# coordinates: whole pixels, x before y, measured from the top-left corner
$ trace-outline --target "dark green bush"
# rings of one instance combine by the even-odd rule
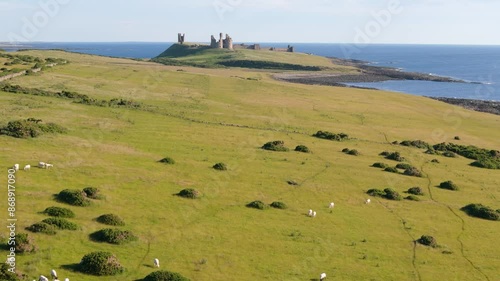
[[[295,151],[300,152],[306,153],[310,153],[311,152],[309,148],[307,146],[303,145],[298,145],[295,149]]]
[[[414,201],[420,201],[420,198],[414,195],[410,195],[404,198],[407,200]]]
[[[53,226],[57,229],[62,230],[76,230],[78,229],[78,225],[67,220],[62,218],[49,218],[43,220],[42,223],[45,223]]]
[[[399,173],[398,169],[394,167],[388,167],[384,169],[384,171],[394,173]]]
[[[413,187],[408,189],[407,193],[415,195],[424,195],[422,188],[418,187]]]
[[[261,201],[254,201],[246,205],[246,207],[258,209],[263,210],[267,208],[266,204],[265,204]]]
[[[187,278],[178,273],[166,271],[155,271],[157,272],[153,272],[144,278],[143,281],[189,281],[191,280]]]
[[[459,187],[451,181],[448,181],[440,183],[439,187],[443,189],[451,190],[456,191],[460,190],[459,189]]]
[[[396,165],[397,170],[398,169],[402,169],[405,170],[413,167],[410,164],[406,163],[400,163]]]
[[[192,199],[196,199],[200,197],[201,196],[200,192],[194,189],[183,189],[185,190],[181,190],[177,195],[184,198]]]
[[[448,151],[444,151],[442,155],[446,157],[452,158],[456,158],[457,156],[454,152]]]
[[[371,166],[374,167],[381,168],[385,169],[385,168],[389,167],[387,164],[379,162],[375,163]]]
[[[409,168],[404,171],[404,175],[418,177],[423,177],[423,175],[421,171],[414,167],[411,167]]]
[[[88,274],[99,276],[107,276],[116,275],[121,273],[125,270],[121,265],[116,256],[111,253],[107,252],[94,252],[88,254],[84,256],[78,266],[79,271]]]
[[[342,141],[350,139],[348,135],[343,133],[337,134],[332,133],[327,131],[318,131],[317,133],[312,136],[323,139],[338,141]]]
[[[471,165],[482,168],[495,169],[500,169],[500,157],[498,156],[500,152],[493,150],[483,149],[473,146],[458,145],[451,143],[441,143],[433,146],[433,148],[436,150],[445,152],[448,151],[455,153],[466,158],[476,160]]]
[[[431,145],[424,141],[420,140],[408,141],[410,140],[406,140],[402,142],[401,141],[400,145],[412,147],[421,148],[423,149],[431,147]]]
[[[352,150],[351,150],[346,154],[357,156],[360,154],[358,150],[354,149]]]
[[[282,202],[272,202],[270,206],[277,209],[286,209],[288,208],[286,204]]]
[[[430,155],[434,155],[438,154],[433,148],[429,148],[429,149],[425,151],[425,153]]]
[[[386,193],[384,191],[377,189],[371,189],[367,191],[367,194],[371,196],[378,197],[386,198],[385,197]]]
[[[385,196],[383,196],[387,199],[392,200],[398,200],[396,201],[402,200],[402,196],[397,192],[394,190],[390,188],[386,188],[385,190],[384,188]]]
[[[6,135],[17,138],[35,138],[45,133],[64,133],[68,130],[58,125],[53,123],[44,124],[37,122],[33,122],[29,119],[27,120],[22,120],[12,121],[8,122],[7,126],[0,128],[0,135]]]
[[[166,157],[158,161],[161,163],[170,164],[172,165],[175,164],[175,160],[169,157]]]
[[[83,189],[83,191],[86,195],[88,198],[95,199],[102,199],[102,195],[100,195],[100,190],[94,187],[87,187]]]
[[[489,158],[482,158],[478,160],[472,163],[471,162],[471,166],[482,168],[493,169],[500,169],[500,161]]]
[[[87,197],[86,193],[82,191],[66,189],[62,191],[57,195],[57,199],[61,202],[76,206],[88,206],[92,203],[91,202]]]
[[[75,214],[70,209],[58,207],[48,207],[42,212],[45,214],[49,216],[55,217],[66,218],[74,218],[75,216]]]
[[[390,155],[391,153],[387,151],[384,151],[382,152],[378,155],[386,157]]]
[[[118,216],[114,214],[105,214],[100,216],[95,220],[103,224],[115,226],[124,226],[125,224],[125,222]]]
[[[342,150],[343,153],[347,153],[351,150],[349,148],[345,148]]]
[[[276,151],[285,152],[290,150],[288,148],[284,146],[284,141],[273,141],[267,143],[262,146],[262,149],[273,151]]]
[[[213,168],[213,169],[221,171],[226,171],[227,169],[227,168],[226,164],[222,163],[218,163],[214,165]]]
[[[15,236],[16,245],[15,246],[16,253],[30,253],[35,252],[37,251],[37,247],[35,243],[35,241],[29,234],[23,233],[17,233]]]
[[[423,245],[427,246],[434,247],[434,248],[438,246],[437,243],[436,239],[434,237],[426,235],[422,235],[420,239],[417,240],[417,242]]]
[[[434,163],[439,163],[441,162],[437,159],[432,159],[431,162]]]
[[[35,233],[42,233],[50,235],[54,235],[56,234],[56,230],[55,226],[42,222],[38,222],[26,228],[26,230],[28,230]]]
[[[126,230],[114,229],[103,229],[98,231],[91,234],[90,237],[93,240],[99,242],[104,242],[112,244],[119,244],[117,245],[124,244],[129,242],[136,241],[138,238],[131,232]]]
[[[12,272],[9,271],[10,267],[7,263],[1,263],[0,268],[0,280],[5,281],[18,281],[20,280],[16,274]]]
[[[387,159],[394,160],[400,162],[404,162],[405,160],[405,158],[401,156],[399,152],[391,152],[393,153],[389,153],[385,158]]]
[[[499,210],[494,210],[489,207],[485,206],[481,204],[470,204],[460,209],[469,215],[470,216],[484,219],[489,220],[497,221],[500,220],[500,214]]]

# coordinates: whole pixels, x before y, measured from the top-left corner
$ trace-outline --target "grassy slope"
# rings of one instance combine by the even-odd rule
[[[38,254],[19,256],[18,268],[33,278],[56,267],[60,276],[76,280],[136,280],[150,273],[153,258],[159,258],[163,269],[177,271],[194,280],[310,280],[324,271],[337,280],[417,280],[417,270],[423,280],[486,280],[481,271],[493,281],[498,276],[500,223],[469,218],[458,209],[472,201],[499,208],[500,178],[497,171],[469,167],[470,160],[438,157],[442,164],[428,164],[433,157],[411,148],[393,147],[388,141],[408,139],[422,139],[432,143],[450,140],[460,134],[463,143],[498,150],[499,131],[500,121],[498,116],[473,112],[425,98],[387,92],[289,84],[273,81],[260,72],[184,68],[186,72],[177,72],[175,68],[140,62],[56,52],[28,52],[40,56],[67,58],[71,64],[54,68],[38,76],[16,78],[10,83],[47,89],[77,91],[98,98],[130,98],[158,107],[156,113],[75,105],[65,100],[0,93],[0,124],[15,119],[33,117],[60,124],[70,129],[69,134],[22,141],[0,135],[0,161],[6,167],[14,163],[35,165],[39,160],[55,164],[51,171],[36,169],[18,174],[18,225],[22,228],[45,218],[37,213],[51,205],[64,206],[53,201],[52,196],[64,188],[100,187],[107,199],[88,208],[73,208],[82,231],[60,232],[56,236],[34,235],[40,248]],[[78,263],[83,255],[94,250],[105,250],[115,253],[127,269],[125,276],[96,278],[64,270],[61,266]],[[91,220],[97,216],[111,212],[122,216],[140,240],[124,247],[89,242],[88,234],[104,227]],[[415,166],[423,168],[428,177],[421,179],[386,173],[368,166],[375,162],[393,163],[377,155],[384,150],[398,150]],[[430,189],[422,202],[393,202],[375,199],[371,205],[363,205],[366,189],[392,187],[401,192],[414,185]],[[283,139],[290,148],[303,143],[313,150],[313,154],[265,152],[258,148],[266,141]],[[358,139],[338,144],[308,136],[318,130],[348,133]],[[245,208],[245,204],[254,200],[286,202],[290,207],[287,211],[274,210],[258,211]],[[433,249],[416,246],[414,263],[413,240],[424,234],[434,235],[443,248]],[[184,200],[171,195],[186,187],[198,188],[205,196],[195,201]],[[461,192],[450,192],[435,188],[440,182],[451,179],[463,187]],[[226,172],[214,172],[210,167],[216,162],[225,162],[230,169]],[[354,158],[339,151],[346,147],[358,149],[362,155]],[[175,158],[177,165],[164,166],[155,162],[166,156]],[[304,215],[310,207],[318,212],[318,218],[310,219]],[[285,181],[291,179],[303,184],[299,187],[289,187]],[[250,81],[231,76],[258,77],[260,81]],[[332,214],[327,207],[331,200],[337,204]],[[233,127],[226,124],[246,125],[253,128]],[[0,197],[3,206],[7,196],[3,192]],[[451,255],[442,254],[443,249],[453,251]],[[443,139],[435,133],[444,132]]]

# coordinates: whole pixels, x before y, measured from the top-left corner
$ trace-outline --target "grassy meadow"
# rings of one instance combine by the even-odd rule
[[[500,245],[498,241],[500,222],[469,217],[459,209],[470,203],[480,203],[500,210],[500,171],[470,167],[471,159],[427,155],[422,149],[391,145],[393,141],[421,139],[430,143],[450,142],[500,150],[500,116],[470,111],[423,97],[380,91],[292,84],[273,80],[268,72],[242,69],[207,69],[158,65],[154,63],[51,51],[22,52],[39,57],[54,57],[68,60],[69,64],[56,66],[37,74],[10,79],[9,84],[55,91],[73,91],[99,99],[131,99],[145,105],[147,110],[90,106],[63,99],[0,92],[0,124],[32,117],[68,128],[68,133],[55,135],[47,134],[34,139],[17,139],[0,134],[0,162],[4,167],[4,187],[7,180],[7,168],[16,163],[36,166],[39,161],[55,164],[53,169],[33,169],[16,173],[17,232],[28,232],[23,229],[48,217],[39,212],[52,205],[74,210],[76,217],[69,220],[79,225],[80,229],[59,231],[55,236],[30,233],[39,248],[36,253],[17,255],[17,269],[31,280],[56,268],[61,280],[140,280],[153,271],[153,258],[159,258],[162,269],[173,271],[197,281],[228,280],[315,280],[324,271],[331,280],[412,280],[420,281],[500,280]],[[97,250],[113,252],[126,269],[122,275],[108,277],[89,276],[70,270],[86,254]],[[108,227],[95,221],[96,217],[109,213],[118,214],[127,224],[120,228],[132,231],[139,239],[123,246],[98,243],[89,240],[89,233]],[[89,186],[97,187],[105,197],[88,207],[74,207],[54,201],[54,195],[65,189],[82,189]],[[375,161],[395,166],[397,162],[378,156],[383,151],[398,151],[426,175],[422,178],[393,174],[371,166]],[[390,187],[401,193],[414,186],[420,186],[426,191],[420,202],[394,201],[371,197],[372,204],[365,204],[368,189]],[[311,137],[319,130],[350,134],[352,140],[336,142]],[[272,209],[258,210],[244,207],[256,199],[268,204],[279,200],[289,205],[287,210]],[[259,149],[264,143],[281,139],[291,152],[273,152]],[[195,188],[202,193],[201,199],[189,200],[173,195],[186,188]],[[440,246],[432,249],[413,242],[422,235],[433,235]],[[461,191],[443,190],[435,187],[448,179],[460,185]],[[3,218],[7,219],[5,189],[0,195]],[[221,161],[227,165],[228,171],[215,171],[211,166]],[[309,154],[292,151],[298,145],[305,145],[313,151]],[[358,149],[360,156],[347,155],[340,151],[345,148]],[[177,162],[173,165],[165,165],[157,161],[168,156]],[[307,217],[308,209],[317,210],[317,218]],[[0,234],[3,241],[9,235],[4,229]],[[288,180],[297,181],[298,187],[287,184]],[[333,210],[328,209],[329,202],[336,202]],[[430,163],[436,157],[441,163]]]

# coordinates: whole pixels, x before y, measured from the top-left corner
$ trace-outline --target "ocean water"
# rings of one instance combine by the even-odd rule
[[[434,97],[450,97],[500,101],[500,46],[467,46],[445,45],[383,45],[379,44],[367,45],[332,44],[313,44],[297,43],[293,45],[297,52],[309,53],[317,55],[367,61],[373,65],[397,68],[402,70],[434,74],[434,75],[451,77],[481,84],[452,83],[419,81],[389,81],[373,83],[357,83],[353,85]],[[61,49],[74,52],[116,57],[141,58],[148,58],[155,57],[169,47],[172,43],[153,42],[149,43],[135,42],[111,43],[47,43],[37,42],[8,47],[0,43],[0,48],[10,51],[21,49]],[[261,43],[262,46],[285,47],[289,44],[271,43]]]

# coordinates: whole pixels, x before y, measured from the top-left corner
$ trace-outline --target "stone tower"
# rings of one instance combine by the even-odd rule
[[[227,34],[226,33],[226,38],[223,42],[223,48],[231,50],[233,50],[233,39]]]
[[[178,42],[179,44],[183,44],[185,40],[185,34],[178,33]]]
[[[223,33],[220,33],[220,35],[218,43],[218,48],[221,49],[224,47],[223,44]]]

